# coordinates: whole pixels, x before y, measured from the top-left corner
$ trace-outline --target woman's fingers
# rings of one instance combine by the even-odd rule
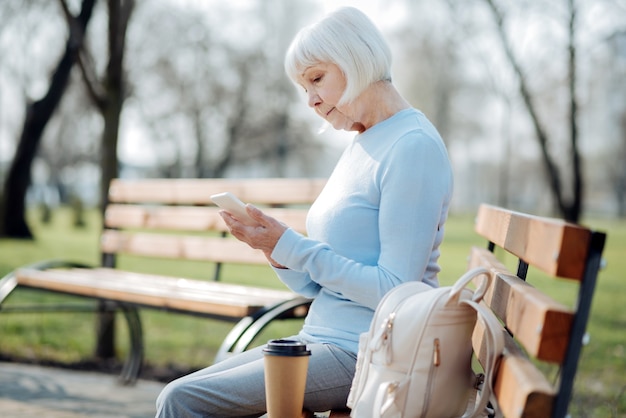
[[[275,219],[265,214],[260,210],[254,206],[248,205],[247,210],[250,216],[260,224],[257,226],[250,226],[240,222],[226,211],[219,211],[221,215],[233,236],[251,246],[252,248],[259,249],[267,253],[271,254],[278,240],[287,228],[286,226]]]

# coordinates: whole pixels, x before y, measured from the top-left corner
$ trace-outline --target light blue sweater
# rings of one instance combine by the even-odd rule
[[[355,137],[342,155],[322,192],[310,209],[307,219],[308,238],[289,228],[281,237],[272,254],[272,258],[289,269],[275,269],[280,279],[293,291],[314,299],[301,332],[302,337],[315,342],[332,343],[352,352],[357,353],[359,335],[368,329],[378,302],[392,288],[405,281],[420,280],[434,287],[438,286],[437,274],[440,270],[437,262],[452,191],[453,177],[445,145],[434,127],[422,113],[414,109],[406,109],[381,122]]]

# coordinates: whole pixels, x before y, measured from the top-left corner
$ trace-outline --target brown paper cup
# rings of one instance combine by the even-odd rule
[[[302,414],[307,371],[310,353],[303,342],[293,340],[270,340],[264,350],[266,405],[269,418],[300,418]]]

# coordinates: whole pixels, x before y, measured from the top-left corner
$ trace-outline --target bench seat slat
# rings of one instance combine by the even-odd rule
[[[475,227],[476,232],[490,241],[512,253],[526,262],[535,266],[553,276],[578,280],[582,280],[584,274],[585,262],[591,236],[591,232],[586,228],[559,220],[539,217],[482,204],[479,209]]]
[[[529,353],[541,360],[558,363],[563,362],[572,324],[574,312],[517,277],[509,273],[505,266],[489,250],[473,247],[470,254],[470,267],[482,266],[492,271],[492,284],[485,296],[484,301],[505,324],[510,331]]]
[[[511,336],[502,328],[505,341],[505,351],[502,357],[496,374],[494,392],[500,409],[507,418],[544,418],[549,416],[556,394],[555,389],[521,349],[517,345]],[[485,328],[479,320],[474,328],[473,341],[474,350],[481,364],[485,367],[486,360],[485,349]]]
[[[264,265],[269,263],[261,251],[253,249],[246,244],[234,239],[225,239],[221,237],[167,235],[148,233],[134,233],[125,231],[105,230],[101,237],[101,250],[106,253],[123,253],[151,257],[160,257],[187,260],[198,260],[229,263],[242,263]]]
[[[105,226],[109,228],[130,228],[176,230],[197,231],[228,231],[225,223],[218,213],[220,209],[215,207],[169,206],[162,206],[156,207],[125,204],[112,204],[107,207],[105,215]],[[306,217],[308,210],[293,208],[288,209],[276,208],[261,208],[265,213],[281,221],[302,234],[306,232]]]
[[[103,268],[93,269],[54,269],[42,271],[31,269],[22,269],[15,274],[20,285],[47,289],[80,295],[160,307],[239,318],[252,314],[265,306],[269,306],[284,300],[295,298],[297,294],[287,291],[258,288],[221,283],[128,272]]]
[[[173,286],[180,287],[194,291],[200,291],[208,293],[214,292],[222,294],[231,294],[240,297],[259,297],[267,299],[276,299],[276,301],[285,299],[289,299],[296,296],[292,291],[273,289],[228,283],[178,277],[164,276],[153,274],[132,272],[109,268],[102,267],[91,269],[73,269],[73,271],[89,274],[96,273],[102,278],[114,280],[130,280],[138,282],[144,281],[152,285],[162,286]]]
[[[325,179],[315,179],[260,178],[256,179],[146,179],[139,180],[115,179],[111,182],[109,190],[109,201],[120,203],[147,202],[173,204],[212,204],[210,197],[213,194],[229,191],[235,194],[244,202],[269,204],[309,204],[318,196],[326,181]]]

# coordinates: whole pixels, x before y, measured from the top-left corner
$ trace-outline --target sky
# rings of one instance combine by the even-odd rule
[[[581,84],[582,115],[589,115],[589,104],[596,107],[590,110],[599,114],[594,120],[588,119],[580,127],[581,148],[586,156],[603,144],[612,145],[611,138],[620,131],[608,120],[610,116],[602,104],[612,100],[623,103],[623,98],[607,95],[599,99],[591,95],[599,82],[585,74],[598,67],[593,63],[611,35],[624,30],[624,13],[619,13],[619,7],[609,8],[607,4],[618,4],[621,0],[600,1],[582,0],[577,3],[584,8],[579,20],[583,29],[578,36],[581,67],[580,79],[589,84]],[[540,63],[554,65],[560,63],[554,59],[555,45],[561,47],[565,33],[562,24],[555,29],[554,24],[559,22],[559,1],[550,13],[537,9],[527,12],[514,2],[510,6],[512,29],[521,36],[513,36],[516,52],[522,57],[530,57]],[[512,122],[491,107],[490,117],[480,133],[467,133],[473,142],[458,142],[450,147],[451,154],[456,161],[462,160],[473,164],[477,161],[490,160],[504,148],[502,137],[507,136],[524,139],[523,144],[530,144],[536,154],[536,145],[527,141],[534,133],[519,132],[528,126],[528,120],[518,118]],[[354,6],[364,11],[385,34],[391,34],[401,25],[408,14],[403,8],[416,4],[423,5],[429,24],[437,25],[436,7],[446,3],[435,0],[431,2],[409,3],[405,0],[307,0],[311,4],[310,23],[314,22],[323,14],[342,6]],[[10,98],[20,86],[0,71],[0,152],[0,165],[8,163],[13,156],[17,138],[15,133],[23,122],[23,105]],[[486,66],[464,66],[463,71],[467,78],[477,73],[476,85],[481,82],[487,66],[493,66],[499,55],[495,53],[500,47],[499,43],[484,43],[486,38],[477,38],[483,44],[462,44],[463,52],[474,57],[483,57]],[[129,132],[120,137],[120,156],[124,161],[141,164],[156,159],[146,151],[151,149],[150,144],[139,140],[141,132]],[[243,10],[259,0],[230,0],[226,4],[220,0],[166,0],[172,3],[210,10],[218,3],[225,7],[239,7]],[[319,134],[320,139],[335,146],[330,152],[340,151],[355,134],[348,132],[338,132],[331,128]],[[0,31],[0,46],[9,42],[18,31],[5,27],[10,30]],[[36,35],[44,40],[40,46],[50,48],[50,38],[35,31],[29,31],[31,38]],[[623,59],[620,67],[613,70],[616,75],[624,74]],[[28,92],[30,96],[35,97],[38,89],[31,86]],[[132,106],[127,106],[125,118],[132,117]],[[526,119],[524,110],[512,108],[516,113]],[[497,71],[498,78],[510,74],[505,71]],[[549,0],[543,0],[533,4],[549,4]],[[520,152],[520,144],[515,142],[516,152]],[[438,26],[438,30],[448,30],[447,26]],[[403,93],[402,86],[398,77],[398,86]],[[35,22],[34,28],[43,27]],[[543,76],[546,83],[552,80]],[[318,127],[324,125],[320,118]],[[39,82],[39,88],[47,87]],[[477,18],[469,15],[468,20]],[[621,105],[614,108],[624,109]],[[489,152],[484,152],[488,145]],[[131,137],[135,140],[124,139]]]
[[[346,6],[350,6],[357,7],[369,16],[381,29],[393,25],[402,15],[402,4],[393,0],[381,1],[383,0],[367,0],[363,1],[351,0],[322,0],[321,2],[324,8],[324,12],[327,13],[332,11],[339,7]]]
[[[341,6],[352,6],[357,7],[367,14],[383,30],[392,26],[402,17],[401,3],[393,0],[363,0],[359,1],[353,0],[318,0],[324,13],[329,12]],[[15,143],[14,138],[9,138],[8,132],[0,128],[0,162],[5,162],[10,161],[14,152]],[[127,158],[133,156],[145,155],[145,147],[140,144],[139,147],[142,152],[138,153],[136,147],[137,143],[133,144],[121,144],[120,151],[122,158]],[[331,142],[337,141],[338,137],[341,144],[341,138],[351,138],[354,134],[343,132],[336,133],[332,128],[320,135],[326,138]],[[0,117],[8,118],[11,117],[12,119],[16,116],[15,112],[6,112],[6,107],[4,112],[0,112]],[[234,0],[231,4],[236,5],[239,3],[243,8],[249,2],[246,0]],[[206,6],[209,3],[205,0],[183,0],[192,3],[198,3]],[[0,110],[3,106],[7,106],[6,98],[0,95]],[[0,79],[0,90],[5,90],[7,86],[2,87],[4,80]],[[0,120],[0,126],[7,125],[1,120]]]
[[[341,6],[354,6],[364,11],[381,29],[383,33],[394,28],[405,15],[403,8],[406,2],[398,0],[311,0],[311,2],[319,4],[320,8],[311,17],[311,21],[316,20],[322,12],[329,12]],[[18,123],[16,111],[5,96],[0,95],[0,162],[9,160],[14,153],[15,138],[6,136],[8,125]],[[122,158],[127,159],[130,155],[146,157],[146,146],[136,141],[132,143],[121,143],[120,153]],[[611,21],[616,17],[598,12],[599,8],[595,6],[588,9],[589,14],[588,18],[592,18],[600,23],[601,28],[612,27],[616,24]],[[327,139],[329,143],[337,143],[338,147],[345,143],[342,139],[348,140],[353,137],[353,133],[337,132],[332,129],[328,130],[320,135],[323,139]],[[536,23],[530,27],[534,27],[538,30],[528,30],[528,21],[523,21],[525,37],[520,37],[520,42],[531,45],[536,45],[528,37],[533,33],[545,35],[540,29],[546,27],[545,22],[540,25]],[[222,1],[220,0],[169,0],[176,3],[183,2],[209,8],[211,7],[211,1]],[[232,0],[229,5],[244,7],[250,5],[253,0]],[[0,78],[0,91],[7,91],[13,88]],[[527,48],[522,45],[520,51],[537,54],[537,48]],[[432,8],[428,8],[429,13],[433,12]]]

